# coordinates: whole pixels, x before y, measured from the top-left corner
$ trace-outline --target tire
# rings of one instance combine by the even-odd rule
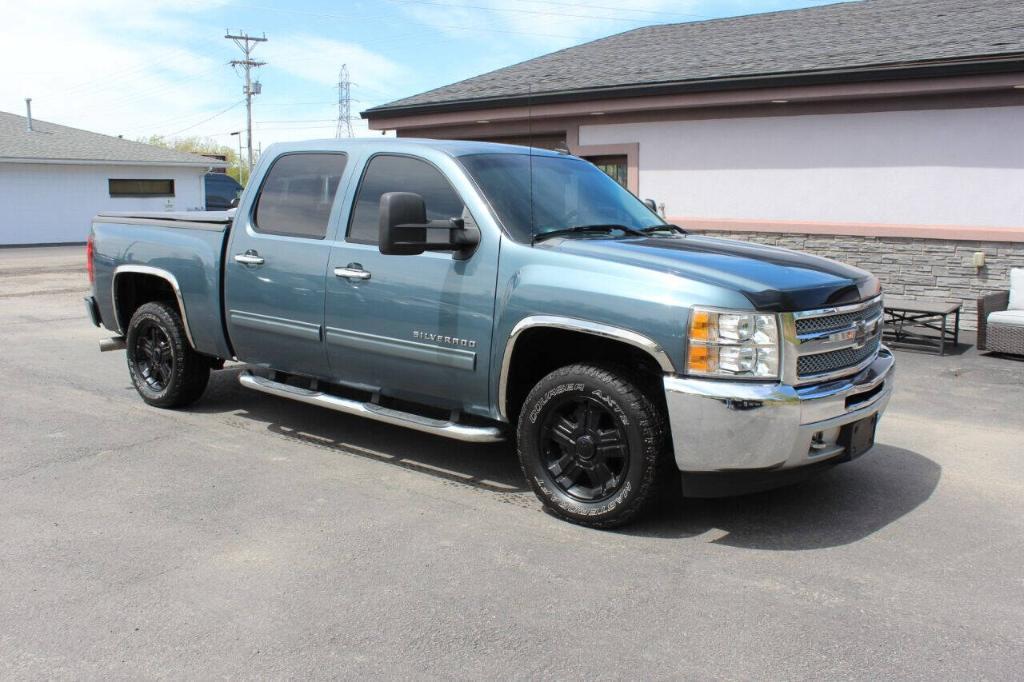
[[[519,459],[525,477],[542,503],[557,516],[575,523],[596,528],[610,528],[628,523],[650,507],[657,498],[659,477],[665,455],[665,419],[660,409],[623,370],[576,363],[556,370],[536,384],[527,397],[520,412],[517,429]]]
[[[137,392],[148,405],[164,408],[176,408],[192,404],[201,397],[209,380],[210,366],[209,360],[195,352],[189,344],[180,315],[174,307],[160,302],[150,302],[139,307],[131,318],[126,335],[126,353],[129,372]]]

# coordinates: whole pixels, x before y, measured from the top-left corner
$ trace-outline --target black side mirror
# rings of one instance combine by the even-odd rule
[[[658,214],[658,211],[656,201],[653,199],[648,198],[643,200],[644,205],[652,211],[653,213]]]
[[[465,259],[479,242],[479,233],[465,229],[464,221],[460,218],[452,218],[448,220],[430,221],[426,219],[425,203],[421,195],[407,192],[391,192],[381,195],[379,215],[379,251],[386,255],[417,255],[427,251],[443,251],[454,250],[456,259]],[[426,232],[431,229],[448,229],[448,240],[444,242],[428,243]]]
[[[236,208],[239,206],[240,202],[240,197],[236,196],[230,200],[229,204],[229,208]]]

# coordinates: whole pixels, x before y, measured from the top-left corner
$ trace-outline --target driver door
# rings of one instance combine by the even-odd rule
[[[496,240],[484,240],[468,260],[454,260],[451,252],[427,252],[412,256],[382,255],[378,248],[379,199],[384,192],[413,192],[424,197],[428,219],[466,218],[467,229],[478,229],[456,190],[439,167],[423,158],[396,154],[376,154],[368,159],[347,219],[331,252],[326,288],[325,337],[332,375],[338,381],[397,398],[453,409],[487,406],[495,276],[498,250]]]

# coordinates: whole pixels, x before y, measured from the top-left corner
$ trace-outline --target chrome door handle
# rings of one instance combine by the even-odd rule
[[[237,254],[233,257],[235,261],[246,265],[262,265],[266,260],[253,251],[248,251],[242,254]]]
[[[371,278],[371,273],[360,268],[348,266],[350,267],[338,267],[334,269],[335,276],[348,279],[367,280]]]

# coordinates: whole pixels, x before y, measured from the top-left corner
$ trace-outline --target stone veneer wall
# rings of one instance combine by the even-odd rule
[[[976,298],[994,291],[1009,289],[1009,268],[1024,268],[1024,243],[836,235],[819,235],[790,233],[705,231],[707,235],[757,242],[801,251],[845,262],[872,272],[881,280],[884,293],[907,298],[937,301],[962,302],[961,329],[972,330],[977,329]],[[985,252],[986,265],[980,269],[973,266],[973,253]]]

